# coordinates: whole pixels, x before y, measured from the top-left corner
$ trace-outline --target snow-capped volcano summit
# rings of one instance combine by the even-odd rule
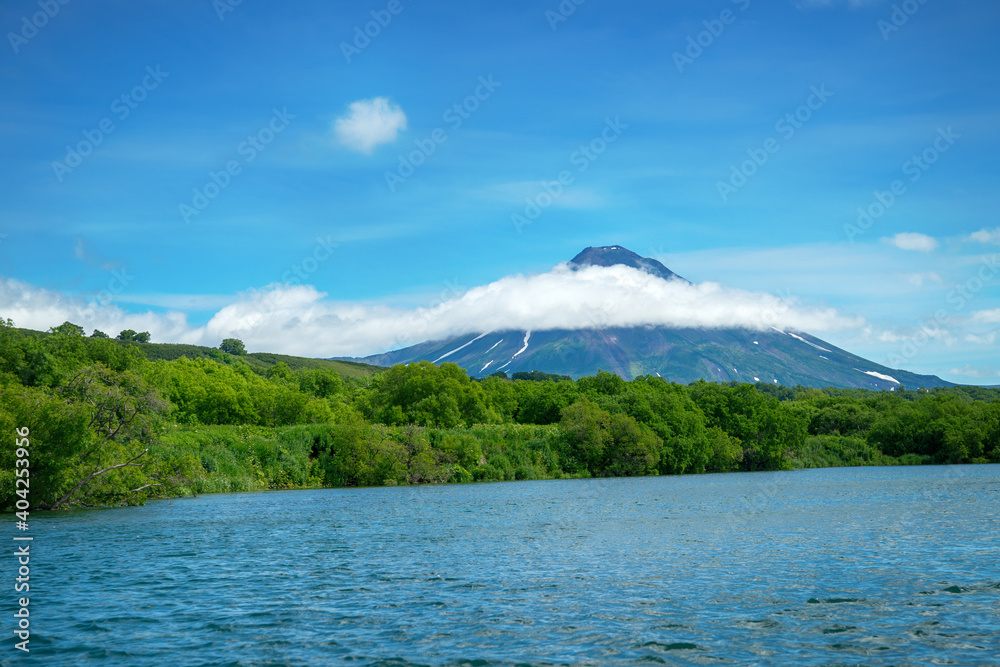
[[[596,374],[599,369],[614,372],[627,379],[650,374],[683,384],[701,379],[818,387],[856,387],[891,390],[904,385],[909,388],[944,386],[950,384],[935,376],[919,375],[881,365],[852,354],[803,331],[771,326],[704,326],[705,317],[690,324],[623,326],[615,324],[613,302],[606,323],[595,317],[579,328],[530,329],[497,326],[353,360],[382,366],[426,360],[436,363],[455,362],[475,378],[492,374],[539,371],[576,378]],[[643,257],[619,245],[586,248],[567,264],[571,272],[590,270],[594,267],[630,267],[668,282],[652,290],[648,277],[634,281],[639,291],[624,294],[636,304],[649,297],[651,311],[669,307],[670,301],[649,296],[656,290],[675,292],[693,300],[686,312],[697,315],[709,306],[711,290],[701,290],[654,259]],[[544,301],[551,308],[573,308],[580,304],[543,298],[525,304],[528,309]],[[653,311],[645,322],[665,321]],[[743,307],[742,303],[726,302],[729,308]]]

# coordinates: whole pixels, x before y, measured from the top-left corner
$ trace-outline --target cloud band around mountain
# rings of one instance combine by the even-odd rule
[[[865,319],[843,315],[833,309],[801,306],[794,297],[740,290],[713,283],[690,284],[682,281],[668,281],[623,265],[608,267],[593,266],[575,270],[563,263],[545,274],[508,276],[432,306],[407,309],[334,301],[312,286],[277,284],[243,294],[215,313],[203,327],[189,324],[187,315],[179,312],[131,314],[114,305],[105,306],[68,297],[12,279],[0,281],[0,315],[12,318],[17,326],[44,330],[66,320],[113,334],[124,328],[150,331],[154,341],[216,346],[225,337],[238,336],[246,342],[248,349],[317,357],[369,355],[420,342],[475,332],[510,329],[535,330],[654,326],[707,328],[788,329],[813,333],[863,327]]]

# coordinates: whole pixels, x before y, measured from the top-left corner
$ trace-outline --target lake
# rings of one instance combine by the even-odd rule
[[[547,664],[786,664],[807,665],[994,664],[1000,652],[1000,465],[830,469],[769,473],[226,494],[148,503],[145,507],[32,514],[31,657],[14,650],[9,612],[1,663],[60,665],[332,664],[437,665]],[[7,556],[3,569],[11,582],[16,564]],[[6,594],[4,610],[13,610],[13,593]]]

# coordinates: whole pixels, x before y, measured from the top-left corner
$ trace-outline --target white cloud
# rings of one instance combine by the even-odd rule
[[[943,284],[943,278],[935,272],[921,272],[919,273],[915,273],[901,274],[901,276],[909,283],[917,287],[922,287],[928,283],[933,283],[939,285]]]
[[[978,323],[1000,323],[1000,308],[976,311],[972,313],[971,318],[972,321]]]
[[[973,241],[985,244],[995,244],[1000,245],[1000,227],[990,230],[985,228],[971,234],[967,239]]]
[[[360,100],[350,104],[348,115],[335,119],[333,128],[337,140],[349,149],[369,154],[380,144],[390,143],[396,140],[398,132],[407,128],[407,118],[401,108],[383,97],[376,97],[368,100]]]
[[[984,335],[979,335],[970,333],[965,336],[965,341],[971,343],[982,345],[990,345],[994,344],[997,338],[997,332],[991,332]]]
[[[918,233],[899,233],[892,237],[883,239],[886,242],[900,249],[910,251],[930,252],[939,247],[939,242],[932,237]]]
[[[936,340],[945,341],[954,338],[950,330],[943,328],[939,323],[935,323],[915,328],[897,329],[886,329],[882,330],[878,333],[877,340],[883,343],[897,343],[911,341],[918,336],[930,340]]]
[[[152,332],[154,340],[162,342],[196,342],[186,316],[180,313],[157,314],[149,312],[142,314],[129,314],[114,305],[101,305],[95,302],[70,297],[14,279],[0,277],[0,317],[13,319],[15,326],[43,331],[67,321],[80,325],[88,332],[96,328],[114,336],[123,329]]]
[[[16,280],[0,279],[0,314],[13,319],[18,326],[43,330],[67,320],[112,334],[126,328],[150,332],[155,342],[179,342],[216,346],[224,337],[239,336],[249,349],[317,357],[366,355],[424,341],[468,333],[507,329],[538,330],[653,325],[681,327],[780,329],[813,332],[862,327],[864,320],[841,315],[832,309],[806,307],[770,294],[727,288],[715,283],[690,284],[680,281],[665,281],[627,266],[589,267],[575,272],[563,264],[544,274],[511,276],[470,290],[431,307],[401,308],[330,301],[312,286],[272,285],[263,290],[248,292],[219,310],[203,327],[190,326],[185,314],[127,314],[114,305],[104,306],[69,298]]]
[[[951,375],[975,378],[993,378],[1000,377],[1000,372],[988,366],[978,367],[974,367],[970,364],[966,364],[963,368],[952,368],[949,372]]]

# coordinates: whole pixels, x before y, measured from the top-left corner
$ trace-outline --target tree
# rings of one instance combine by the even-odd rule
[[[108,334],[107,334],[102,331],[95,329],[90,337],[93,338],[107,339],[109,338]]]
[[[371,419],[389,425],[406,425],[411,424],[449,428],[486,423],[500,423],[501,417],[487,405],[487,397],[479,383],[473,382],[465,371],[452,362],[437,366],[425,360],[405,365],[396,365],[372,379],[369,390],[360,399],[361,406]]]
[[[50,510],[65,507],[79,494],[83,499],[94,492],[86,487],[99,478],[105,483],[99,489],[102,501],[112,497],[122,499],[151,487],[162,486],[162,482],[151,479],[146,474],[128,475],[128,468],[143,468],[139,460],[146,455],[153,440],[153,429],[157,413],[162,412],[166,406],[156,390],[132,372],[116,373],[99,364],[84,369],[69,381],[61,393],[70,405],[79,406],[89,418],[87,426],[93,437],[64,462],[80,479],[50,504]],[[119,482],[124,481],[125,485],[108,483],[103,477],[114,471],[121,471]],[[136,488],[128,489],[132,484],[139,484]]]
[[[804,445],[807,434],[805,421],[775,397],[760,392],[750,384],[722,385],[700,381],[690,385],[691,396],[704,413],[710,427],[717,427],[739,442],[742,448],[741,469],[746,471],[787,469],[790,465],[787,456],[788,451],[797,451]]]
[[[0,374],[0,426],[4,430],[15,427],[29,429],[31,444],[31,505],[41,509],[53,509],[83,505],[101,505],[143,502],[154,487],[170,492],[187,483],[187,476],[196,469],[189,464],[181,474],[177,457],[148,457],[147,452],[154,443],[153,433],[157,423],[157,414],[165,406],[156,391],[131,371],[117,373],[98,363],[79,369],[60,389],[21,386],[13,376]],[[13,492],[7,471],[14,471],[13,448],[0,451],[0,508],[12,505]]]
[[[597,476],[602,472],[605,455],[605,448],[609,440],[608,430],[611,418],[609,413],[587,399],[581,399],[563,410],[560,426],[565,438],[567,439],[572,457],[581,463],[592,475]]]
[[[228,338],[223,340],[219,347],[221,351],[234,355],[242,355],[246,354],[246,350],[243,341],[237,338]]]
[[[654,473],[663,442],[648,426],[638,423],[632,416],[622,413],[612,414],[587,399],[583,398],[565,409],[560,425],[574,458],[583,463],[593,476],[639,476]]]
[[[49,333],[74,336],[84,336],[85,334],[83,327],[72,323],[66,320],[64,323],[56,327],[49,328]]]
[[[639,423],[631,416],[624,414],[612,415],[609,429],[610,441],[605,451],[606,457],[604,474],[610,476],[640,476],[655,473],[660,451],[663,445],[662,440],[652,432],[648,426]]]
[[[658,471],[663,474],[701,473],[710,468],[714,470],[729,470],[733,468],[733,449],[741,450],[720,431],[712,432],[707,427],[705,416],[691,398],[686,389],[659,377],[641,376],[630,383],[618,402],[621,408],[640,423],[650,427],[663,443],[659,458]]]
[[[557,423],[561,420],[563,410],[578,400],[580,394],[576,383],[572,381],[544,382],[528,382],[520,381],[512,384],[517,396],[518,406],[516,417],[517,422],[527,424],[552,424]]]
[[[120,332],[117,337],[118,340],[133,342],[147,343],[150,342],[150,336],[149,332],[144,332],[138,333],[131,329],[127,329]]]

